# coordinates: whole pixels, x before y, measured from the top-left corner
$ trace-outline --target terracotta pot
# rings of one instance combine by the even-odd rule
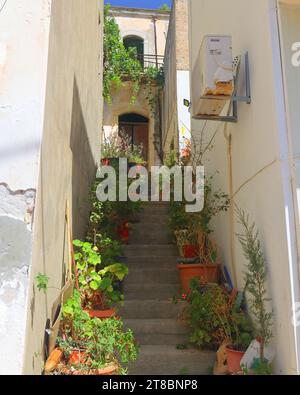
[[[68,361],[70,365],[79,366],[77,365],[84,364],[87,358],[86,354],[83,352],[76,350],[74,350],[71,354]]]
[[[244,357],[245,353],[246,352],[242,352],[234,350],[229,347],[226,347],[227,361],[227,368],[229,373],[232,374],[237,373],[241,371],[241,366],[240,366],[242,358]]]
[[[197,278],[205,283],[218,283],[219,281],[220,265],[216,265],[210,264],[206,265],[200,264],[181,264],[177,266],[180,274],[180,278],[183,290],[188,293],[190,290],[190,282],[193,278]]]
[[[77,376],[86,375],[94,376],[109,375],[113,375],[117,373],[119,369],[119,367],[115,365],[110,365],[105,368],[99,369],[92,369],[87,371],[83,371],[77,370],[73,372],[69,372],[65,374]]]
[[[195,258],[199,256],[199,249],[197,245],[184,245],[183,248],[183,252],[184,258],[190,259],[191,258]]]
[[[114,309],[110,309],[106,310],[86,310],[86,311],[90,316],[92,318],[106,319],[115,317],[116,315],[116,310]]]

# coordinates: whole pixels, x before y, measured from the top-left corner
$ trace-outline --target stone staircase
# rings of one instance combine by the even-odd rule
[[[171,298],[179,294],[180,286],[176,263],[178,253],[176,247],[173,243],[172,236],[168,228],[168,206],[163,203],[146,203],[138,221],[134,226],[131,232],[129,245],[125,247],[125,254],[128,260],[129,274],[124,283],[125,303],[120,312],[127,327],[133,330],[138,341],[141,345],[139,359],[129,368],[129,375],[204,375],[209,373],[209,369],[214,364],[215,353],[192,350],[178,350],[176,346],[187,342],[188,336],[188,329],[178,322],[178,315],[183,305],[172,305]]]

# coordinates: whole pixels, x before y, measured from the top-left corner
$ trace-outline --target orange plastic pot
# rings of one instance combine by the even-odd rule
[[[115,317],[116,315],[116,310],[114,309],[111,309],[107,310],[88,310],[86,311],[90,316],[92,318],[106,319]]]
[[[219,281],[220,270],[220,266],[211,264],[206,265],[202,264],[181,264],[177,265],[180,275],[181,284],[184,291],[188,293],[190,290],[190,281],[195,278],[197,278],[201,281],[205,283],[218,283]]]
[[[239,373],[241,370],[241,361],[245,354],[245,352],[238,351],[234,350],[229,347],[226,347],[227,361],[227,367],[228,371],[230,374]]]

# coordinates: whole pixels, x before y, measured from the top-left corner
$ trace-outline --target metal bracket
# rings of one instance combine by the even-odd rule
[[[251,100],[251,90],[250,73],[249,60],[249,56],[248,52],[244,55],[245,69],[245,76],[246,92],[245,96],[237,96],[237,92],[239,79],[239,67],[234,80],[235,84],[235,90],[230,100],[230,106],[232,109],[232,116],[225,116],[203,115],[193,116],[192,118],[196,120],[205,120],[225,122],[236,123],[238,122],[238,102],[243,102],[251,105],[252,98]],[[203,97],[203,99],[210,100],[210,99],[215,101],[216,97]]]

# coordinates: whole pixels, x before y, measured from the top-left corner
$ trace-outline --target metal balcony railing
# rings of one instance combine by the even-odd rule
[[[138,53],[137,58],[141,63],[143,68],[146,69],[150,67],[154,67],[158,69],[162,68],[164,65],[164,56],[160,55],[146,54],[139,54]]]

